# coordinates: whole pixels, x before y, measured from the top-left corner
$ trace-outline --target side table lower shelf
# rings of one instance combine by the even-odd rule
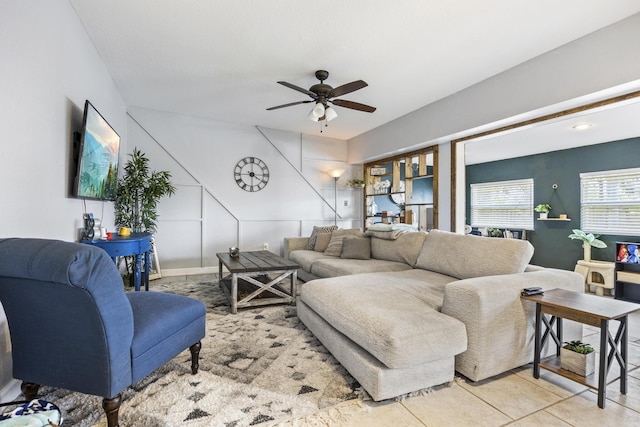
[[[598,379],[599,368],[598,361],[596,361],[596,367],[595,372],[585,377],[565,369],[561,368],[561,362],[560,357],[551,357],[544,360],[539,363],[539,367],[554,373],[595,390],[598,390],[598,385],[599,377]],[[617,376],[611,379],[608,379],[607,384],[617,381],[621,376]]]

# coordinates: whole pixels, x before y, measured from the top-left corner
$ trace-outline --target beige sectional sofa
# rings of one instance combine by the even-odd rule
[[[544,289],[559,288],[583,292],[583,277],[573,272],[527,265],[533,253],[532,244],[523,240],[477,237],[434,230],[429,233],[413,232],[374,232],[362,237],[358,231],[341,231],[341,238],[341,251],[338,256],[335,244],[332,252],[326,253],[319,248],[307,249],[308,237],[285,238],[285,256],[301,265],[298,276],[306,282],[301,287],[297,308],[299,318],[358,381],[375,400],[386,399],[452,381],[455,371],[476,382],[533,361],[535,304],[520,299],[520,291],[526,287],[539,286]],[[581,338],[582,328],[577,323],[565,322],[564,340]],[[371,250],[367,258],[367,242]]]

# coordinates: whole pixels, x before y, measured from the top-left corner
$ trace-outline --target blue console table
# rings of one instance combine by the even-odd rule
[[[151,248],[152,233],[142,232],[140,233],[133,233],[127,237],[115,235],[110,239],[82,240],[82,243],[99,247],[106,251],[115,263],[118,256],[135,256],[134,268],[134,281],[135,291],[139,291],[141,282],[142,255],[144,255],[144,272],[145,290],[148,291],[149,275],[149,255]]]

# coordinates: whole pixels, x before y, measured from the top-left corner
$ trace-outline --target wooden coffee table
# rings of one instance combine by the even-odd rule
[[[241,252],[238,257],[232,257],[227,253],[217,253],[216,255],[219,260],[219,284],[231,302],[231,313],[236,314],[238,308],[284,303],[295,303],[295,288],[297,277],[298,264],[267,251],[252,251],[248,252]],[[238,300],[238,289],[239,285],[249,289],[249,294]],[[289,290],[279,284],[287,278],[290,278]],[[231,273],[223,278],[223,266]]]
[[[558,289],[547,290],[542,295],[522,296],[522,299],[536,302],[535,352],[534,357],[533,376],[539,379],[540,367],[589,387],[598,391],[598,407],[605,408],[607,377],[611,364],[614,358],[620,366],[620,377],[613,378],[610,382],[620,379],[620,392],[625,395],[627,390],[628,321],[628,314],[640,309],[640,305],[633,303]],[[600,344],[599,367],[598,371],[585,377],[561,368],[560,361],[560,349],[563,343],[562,332],[562,318],[601,328],[600,329]],[[557,347],[556,357],[541,362],[541,352],[549,336],[553,339]],[[620,322],[615,338],[609,331],[609,323],[612,319]],[[557,331],[552,330],[555,322]],[[543,323],[546,328],[543,333],[542,329]],[[547,318],[543,315],[547,314],[551,317]]]

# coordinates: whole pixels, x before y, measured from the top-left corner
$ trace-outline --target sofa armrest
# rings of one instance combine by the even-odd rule
[[[288,259],[290,253],[296,250],[300,250],[307,249],[309,240],[309,237],[284,237],[284,252],[283,257]]]
[[[513,274],[472,278],[449,283],[445,289],[442,312],[463,322],[467,328],[468,347],[466,352],[456,356],[456,370],[475,382],[532,362],[534,353],[535,311],[535,303],[519,299],[522,288],[538,286],[544,290],[559,288],[579,292],[584,292],[584,279],[581,275],[569,271],[546,268],[542,270]],[[565,341],[582,338],[582,326],[566,320],[563,337]],[[553,347],[548,344],[545,353]]]

